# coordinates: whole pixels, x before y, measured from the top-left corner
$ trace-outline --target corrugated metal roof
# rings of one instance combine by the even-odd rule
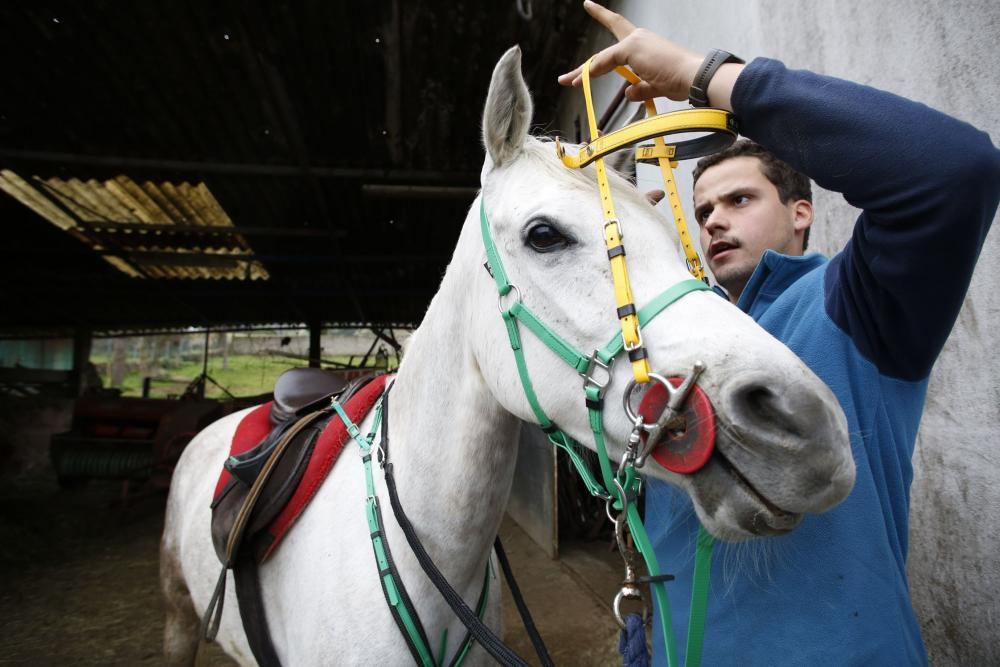
[[[271,322],[419,323],[439,283],[478,185],[483,158],[479,124],[492,69],[505,49],[520,43],[539,128],[549,127],[562,91],[555,77],[579,62],[578,46],[593,23],[575,0],[532,2],[531,19],[511,1],[495,3],[467,0],[386,0],[363,3],[298,0],[294,2],[226,3],[167,0],[80,2],[0,2],[0,62],[17,64],[0,70],[0,168],[19,174],[31,189],[3,178],[0,183],[22,194],[18,199],[0,195],[0,333],[17,328],[58,330],[216,326]],[[198,192],[185,193],[183,183],[204,183],[235,228],[215,226]],[[49,192],[59,178],[83,211],[76,211]],[[251,280],[153,279],[160,276],[244,277]]]
[[[220,280],[265,280],[269,278],[267,270],[254,256],[253,250],[205,184],[136,182],[123,174],[104,181],[33,177],[30,182],[11,170],[0,170],[0,189],[89,247],[118,270],[133,278]],[[189,238],[185,234],[194,228],[200,233]]]

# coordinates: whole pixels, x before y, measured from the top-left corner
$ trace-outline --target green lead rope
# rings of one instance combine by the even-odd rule
[[[651,587],[661,619],[668,667],[678,665],[676,642],[666,589],[664,582],[654,580],[661,574],[657,558],[634,503],[629,503],[627,496],[637,492],[639,481],[633,465],[627,465],[622,479],[616,478],[612,470],[603,435],[602,404],[602,388],[589,381],[585,386],[590,425],[594,438],[603,486],[595,477],[579,454],[578,443],[556,427],[543,410],[534,391],[524,356],[518,324],[523,324],[551,350],[581,374],[586,374],[595,358],[607,368],[624,347],[621,333],[617,331],[608,343],[591,357],[582,354],[547,326],[526,306],[518,299],[507,308],[500,309],[508,334],[521,382],[531,409],[550,442],[567,453],[591,494],[614,503],[615,510],[625,509],[627,522],[653,581]],[[699,666],[702,652],[710,575],[713,538],[699,525],[695,568],[690,611],[685,664],[694,667]],[[712,289],[700,280],[687,279],[667,289],[639,311],[639,323],[642,327],[679,299],[692,292]],[[501,300],[511,292],[521,296],[509,281],[489,230],[483,197],[480,201],[480,224],[490,272],[493,277]]]

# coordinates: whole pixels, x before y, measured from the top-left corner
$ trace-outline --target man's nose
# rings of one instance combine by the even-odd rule
[[[729,226],[726,216],[721,212],[717,210],[713,210],[706,219],[703,226],[709,236],[712,236],[716,230],[726,230]]]

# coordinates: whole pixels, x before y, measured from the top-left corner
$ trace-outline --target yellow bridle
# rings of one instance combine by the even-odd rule
[[[690,159],[721,150],[733,142],[738,134],[734,118],[729,112],[717,109],[691,109],[658,114],[654,102],[647,99],[645,106],[648,117],[607,134],[600,135],[595,117],[590,84],[591,57],[583,66],[582,81],[589,129],[592,141],[582,147],[576,155],[569,155],[557,140],[556,149],[559,157],[568,168],[581,168],[594,162],[604,218],[604,235],[614,284],[617,312],[621,325],[624,347],[628,352],[636,383],[649,383],[650,366],[641,335],[627,268],[621,225],[615,211],[603,158],[607,154],[647,139],[653,139],[653,145],[637,146],[634,153],[637,161],[658,161],[674,219],[686,257],[689,270],[695,278],[706,280],[704,268],[690,237],[674,179],[673,170],[681,159]],[[682,132],[707,132],[706,136],[666,145],[663,136]],[[642,80],[628,68],[617,67],[614,71],[634,85]]]

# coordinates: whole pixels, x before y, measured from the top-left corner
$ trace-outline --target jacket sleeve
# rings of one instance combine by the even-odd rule
[[[848,203],[862,210],[847,246],[827,266],[824,308],[833,321],[853,339],[860,352],[887,375],[908,380],[926,378],[957,317],[1000,197],[1000,154],[986,134],[961,121],[904,98],[855,83],[802,71],[789,70],[778,61],[758,58],[745,68],[736,83],[731,99],[743,133],[826,189],[842,193]]]

